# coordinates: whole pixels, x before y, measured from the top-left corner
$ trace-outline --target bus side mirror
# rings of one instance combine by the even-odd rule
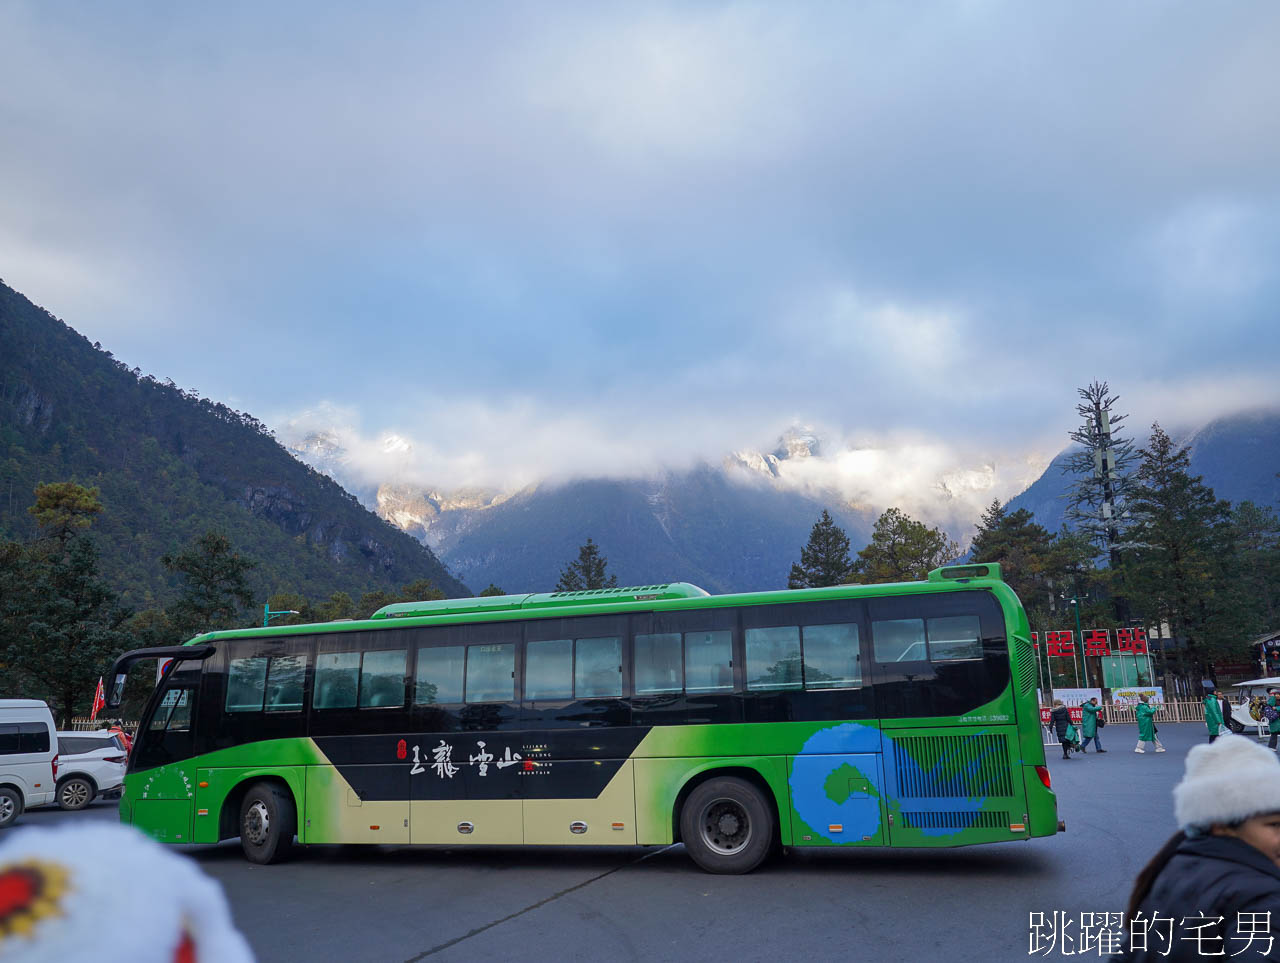
[[[117,711],[122,703],[125,685],[127,678],[127,673],[119,673],[115,677],[110,694],[106,701],[105,707],[108,711],[113,712]]]

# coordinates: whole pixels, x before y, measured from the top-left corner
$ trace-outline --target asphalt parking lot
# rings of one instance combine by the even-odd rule
[[[1174,830],[1170,791],[1180,777],[1186,750],[1207,737],[1202,725],[1161,726],[1168,753],[1135,755],[1135,727],[1112,725],[1102,734],[1109,753],[1049,762],[1067,832],[1053,838],[950,850],[808,851],[779,858],[746,877],[718,877],[697,871],[680,846],[648,849],[420,849],[377,847],[317,847],[302,849],[286,864],[263,867],[245,863],[235,842],[186,850],[205,871],[223,883],[237,922],[262,960],[644,960],[836,958],[918,962],[923,959],[1028,960],[1029,912],[1120,912],[1138,870]],[[98,802],[80,814],[47,809],[26,813],[19,825],[53,825],[73,820],[115,820],[116,803]]]

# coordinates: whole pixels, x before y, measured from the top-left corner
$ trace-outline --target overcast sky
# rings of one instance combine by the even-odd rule
[[[1217,412],[1280,401],[1280,4],[1258,3],[456,4],[131,4],[0,3],[0,277],[130,364],[256,415],[283,432],[335,424],[374,453],[389,432],[413,443],[412,470],[427,483],[509,485],[554,472],[631,472],[770,444],[789,423],[812,424],[837,445],[939,450],[955,465],[1053,452],[1073,425],[1076,386],[1106,378],[1138,423],[1197,421]]]

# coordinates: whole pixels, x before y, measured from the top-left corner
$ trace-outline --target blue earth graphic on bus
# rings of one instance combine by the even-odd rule
[[[833,841],[860,841],[865,837],[874,837],[880,833],[880,800],[882,789],[875,755],[880,749],[880,734],[877,729],[854,723],[847,723],[817,732],[807,740],[798,756],[794,757],[790,779],[791,794],[795,810],[806,823],[825,838],[829,826],[839,824],[843,829]],[[855,761],[849,757],[851,753],[868,754]],[[865,784],[867,792],[860,791]]]

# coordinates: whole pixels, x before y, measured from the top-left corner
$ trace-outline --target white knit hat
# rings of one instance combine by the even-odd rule
[[[1196,745],[1188,752],[1184,777],[1174,790],[1175,817],[1179,827],[1206,829],[1215,824],[1232,824],[1262,813],[1280,812],[1280,762],[1275,753],[1245,736],[1227,734],[1219,737],[1214,743]]]
[[[253,955],[243,936],[235,929],[222,887],[187,857],[168,850],[127,826],[82,822],[53,829],[31,827],[4,831],[0,848],[0,963],[79,959],[141,963],[252,963]]]

